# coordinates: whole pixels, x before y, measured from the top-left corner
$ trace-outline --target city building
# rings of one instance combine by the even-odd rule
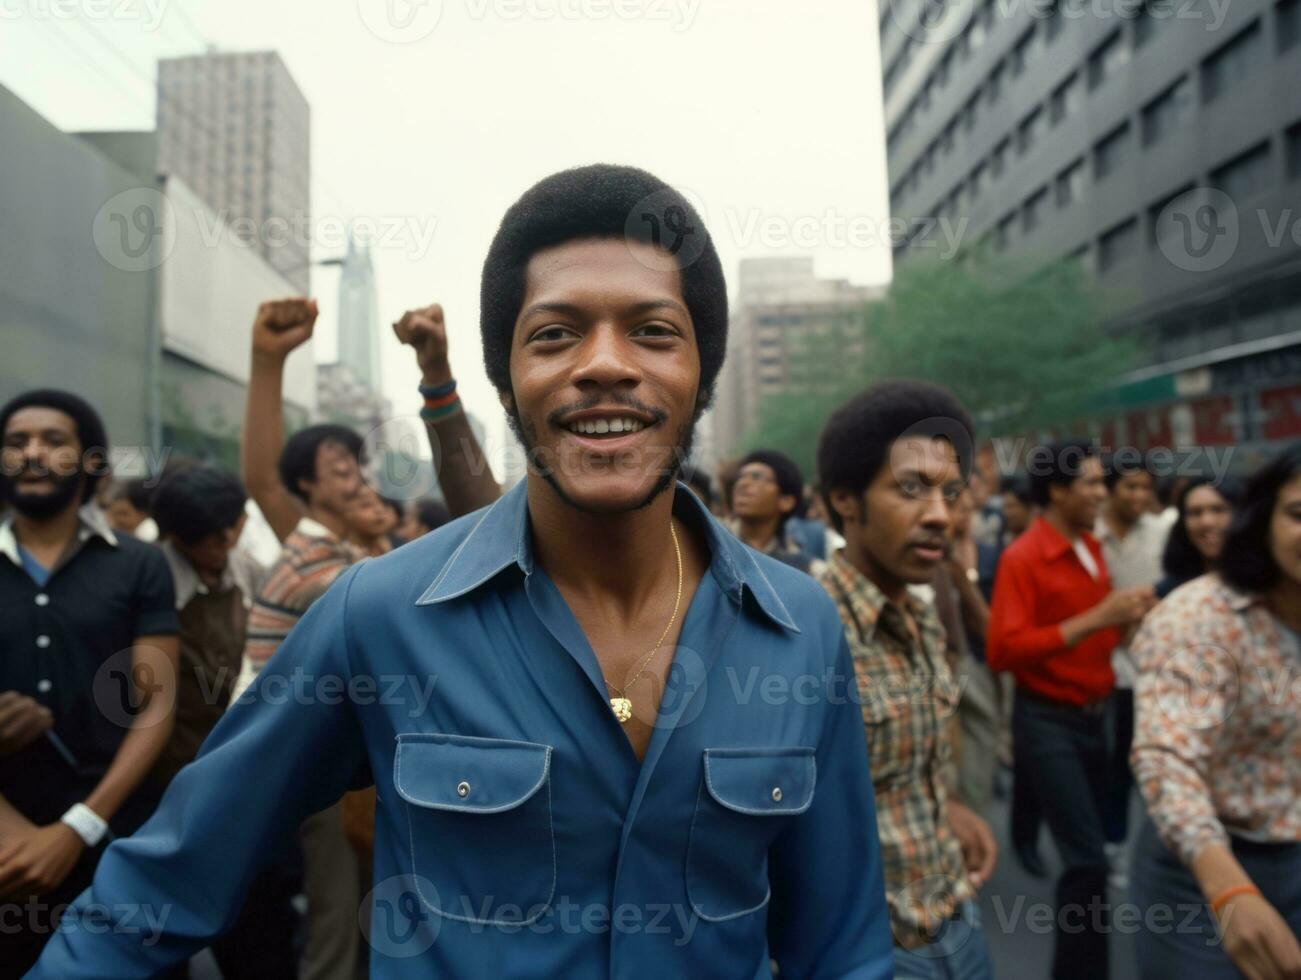
[[[268,263],[293,285],[296,294],[309,293],[310,251],[310,107],[279,55],[275,51],[225,52],[210,50],[204,54],[159,60],[157,109],[158,171],[180,177],[235,233],[256,246]]]
[[[31,387],[52,386],[82,393],[103,415],[122,475],[146,476],[170,455],[182,454],[236,466],[248,374],[252,315],[263,298],[284,295],[292,288],[256,251],[212,230],[220,220],[179,177],[157,173],[153,132],[70,134],[59,130],[6,89],[0,87],[0,165],[7,178],[0,187],[0,224],[24,233],[0,237],[0,331],[5,340],[5,357],[0,359],[0,399]],[[291,429],[307,423],[315,413],[315,373],[310,342],[286,364],[285,413]]]
[[[381,390],[381,374],[378,303],[374,272],[368,247],[358,246],[350,234],[346,252],[341,262],[338,296],[338,359],[351,369],[352,378],[375,393]]]
[[[1296,205],[1301,196],[1301,22],[1297,0],[1244,0],[1236,5],[1194,0],[1173,4],[1022,3],[993,0],[947,5],[941,0],[899,0],[884,6],[880,22],[891,210],[909,229],[895,249],[895,262],[911,262],[935,251],[934,221],[965,222],[962,239],[1033,263],[1071,258],[1084,262],[1104,292],[1113,329],[1138,332],[1149,359],[1106,398],[1086,426],[1108,444],[1179,447],[1237,444],[1257,449],[1301,434],[1301,230]]]
[[[842,279],[822,279],[815,276],[812,257],[766,257],[740,260],[738,294],[731,304],[727,356],[709,415],[710,437],[696,457],[707,468],[738,451],[747,429],[757,420],[761,400],[780,394],[817,389],[819,379],[800,376],[800,352],[808,342],[842,333],[850,346],[862,344],[861,324],[865,305],[881,296],[882,288],[857,286]]]

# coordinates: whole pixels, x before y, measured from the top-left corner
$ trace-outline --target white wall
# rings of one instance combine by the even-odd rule
[[[243,245],[189,187],[173,175],[165,178],[165,192],[174,222],[164,222],[166,236],[158,277],[159,314],[164,348],[242,383],[248,382],[252,322],[260,302],[296,295],[295,288],[274,270],[253,247]],[[292,353],[286,365],[284,399],[316,415],[316,376],[313,341]]]

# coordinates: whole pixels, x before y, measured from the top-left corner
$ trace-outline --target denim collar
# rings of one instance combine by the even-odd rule
[[[436,604],[466,595],[513,566],[527,576],[533,574],[534,566],[527,502],[527,478],[482,512],[469,532],[418,600],[417,605]],[[676,483],[673,511],[679,518],[702,529],[711,554],[710,570],[724,593],[743,608],[756,608],[769,620],[794,633],[800,632],[788,609],[751,550],[721,525],[683,482]],[[752,607],[742,601],[747,590],[753,599]]]

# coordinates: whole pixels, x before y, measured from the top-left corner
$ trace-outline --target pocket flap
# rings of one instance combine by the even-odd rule
[[[444,734],[398,734],[394,766],[395,788],[404,801],[422,807],[463,812],[494,813],[510,810],[524,803],[540,789],[548,777],[551,746],[535,743]]]
[[[705,750],[704,761],[706,785],[711,796],[721,805],[739,813],[754,815],[802,814],[811,805],[816,777],[814,749],[810,747],[789,748],[717,748]]]

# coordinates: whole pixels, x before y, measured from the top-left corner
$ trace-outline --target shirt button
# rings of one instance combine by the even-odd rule
[[[471,788],[469,783],[465,781],[461,781],[456,788],[457,795],[463,798],[469,795]]]
[[[783,795],[782,791],[780,787],[774,787],[772,790],[771,795],[774,802],[780,802]]]
[[[44,593],[40,593],[35,596],[35,603],[37,606],[44,607],[49,605],[50,599],[48,595]]]
[[[36,646],[41,649],[44,649],[49,647],[51,643],[51,638],[47,635],[39,635],[36,639]]]
[[[41,679],[37,684],[37,689],[40,694],[48,693],[52,688],[52,682],[48,679]]]

